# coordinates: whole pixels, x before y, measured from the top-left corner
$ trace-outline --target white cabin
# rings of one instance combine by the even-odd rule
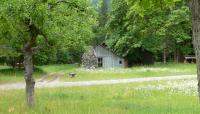
[[[120,67],[124,67],[126,66],[125,61],[126,60],[118,56],[113,53],[108,49],[100,45],[99,45],[95,47],[94,50],[94,55],[95,55],[97,59],[97,63],[99,68],[109,68]]]

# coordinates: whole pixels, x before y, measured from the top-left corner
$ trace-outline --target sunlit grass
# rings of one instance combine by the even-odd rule
[[[117,79],[125,78],[146,77],[166,76],[183,75],[187,75],[196,74],[196,65],[194,64],[176,64],[172,63],[166,64],[157,64],[159,63],[152,65],[139,66],[135,66],[131,68],[119,68],[105,69],[101,69],[89,70],[81,68],[77,65],[69,64],[56,65],[52,65],[36,66],[36,68],[34,72],[34,76],[35,78],[39,78],[45,75],[46,76],[51,75],[55,76],[59,76],[61,80],[68,81],[75,81],[96,80]],[[22,81],[25,79],[23,77],[24,73],[23,69],[16,69],[14,70],[9,67],[5,66],[0,66],[0,83]],[[77,78],[69,78],[68,75],[71,71],[77,74]]]
[[[24,90],[12,91],[0,91],[0,113],[5,114],[9,113],[16,114],[78,114],[199,114],[200,110],[200,106],[197,97],[197,95],[193,93],[189,94],[182,93],[175,89],[166,88],[162,89],[138,89],[139,87],[152,85],[156,86],[161,84],[166,86],[168,83],[169,82],[165,81],[160,82],[150,82],[129,84],[111,85],[102,86],[80,87],[59,88],[55,89],[36,89],[36,103],[34,108],[30,110],[25,106],[24,94]],[[171,81],[176,84],[176,81]],[[187,90],[188,88],[182,88]],[[195,88],[192,89],[195,91]]]
[[[79,65],[71,64],[55,64],[53,65],[47,65],[41,66],[37,66],[37,68],[39,68],[45,72],[48,73],[63,72],[70,70],[74,70],[80,67],[77,66]]]
[[[10,67],[6,66],[1,66],[0,69],[0,83],[15,82],[19,81],[23,81],[24,79],[24,70],[22,69],[14,69]],[[47,73],[42,70],[38,68],[35,68],[34,72],[33,74],[35,78],[38,78]]]
[[[137,66],[130,68],[121,68],[105,69],[101,69],[89,70],[81,68],[79,68],[67,71],[67,70],[61,73],[65,74],[65,76],[63,79],[67,81],[74,81],[89,80],[93,80],[116,79],[126,78],[145,77],[149,77],[166,76],[185,75],[189,75],[196,74],[196,65],[194,64],[178,64],[170,63],[168,64],[157,64],[145,66]],[[77,77],[72,79],[66,77],[69,72],[73,72],[77,73],[78,76]]]

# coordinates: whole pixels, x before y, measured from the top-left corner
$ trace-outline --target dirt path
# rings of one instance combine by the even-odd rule
[[[47,88],[62,87],[79,86],[85,86],[100,85],[117,84],[123,83],[140,82],[152,81],[169,80],[173,80],[188,79],[192,79],[196,78],[196,75],[184,75],[180,76],[173,76],[157,77],[152,77],[138,78],[122,79],[108,80],[104,80],[88,81],[69,82],[64,82],[59,80],[59,78],[55,78],[55,79],[51,81],[39,80],[36,83],[36,88]],[[24,89],[25,87],[25,83],[13,83],[11,84],[1,84],[0,86],[0,90],[5,90],[20,89]]]

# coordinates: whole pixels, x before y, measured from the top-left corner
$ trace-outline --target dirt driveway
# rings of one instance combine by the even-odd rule
[[[190,79],[195,79],[196,77],[196,75],[184,75],[180,76],[173,76],[157,77],[153,77],[137,78],[123,79],[105,80],[86,81],[70,82],[68,82],[60,81],[58,77],[57,77],[53,80],[45,80],[45,78],[43,78],[39,80],[36,81],[36,88],[48,88],[63,87],[80,86],[84,86],[101,85],[116,84],[125,83],[142,82],[153,81],[170,80]],[[20,89],[24,89],[25,87],[25,83],[11,83],[9,84],[1,84],[0,86],[0,90],[5,90]]]

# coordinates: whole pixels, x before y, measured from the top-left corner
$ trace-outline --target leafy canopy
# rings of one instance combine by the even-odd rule
[[[5,0],[1,0],[0,9],[0,42],[9,49],[16,51],[14,52],[22,53],[23,48],[26,43],[31,40],[32,37],[36,37],[36,40],[32,46],[42,48],[47,45],[51,48],[56,45],[62,45],[63,48],[74,47],[80,47],[86,45],[90,40],[92,36],[92,32],[91,28],[96,22],[93,14],[93,10],[90,6],[88,0],[73,0],[69,1],[61,0],[15,0],[9,1]]]
[[[174,53],[177,49],[181,51],[181,53],[188,54],[193,52],[191,44],[191,22],[189,14],[189,10],[186,3],[183,1],[179,2],[177,1],[165,2],[165,7],[158,7],[159,4],[154,3],[148,4],[143,4],[144,1],[140,1],[134,0],[136,1],[113,0],[112,5],[112,10],[109,16],[110,17],[107,24],[107,29],[108,37],[106,40],[106,42],[111,49],[116,53],[121,56],[126,57],[133,56],[130,58],[141,58],[141,54],[143,54],[143,51],[147,51],[152,52],[156,56],[163,51],[166,47],[169,53]],[[132,9],[136,6],[146,12],[142,12],[142,13],[137,10]],[[157,5],[157,9],[152,7]],[[171,4],[177,2],[173,5]],[[149,6],[154,5],[151,7]]]

